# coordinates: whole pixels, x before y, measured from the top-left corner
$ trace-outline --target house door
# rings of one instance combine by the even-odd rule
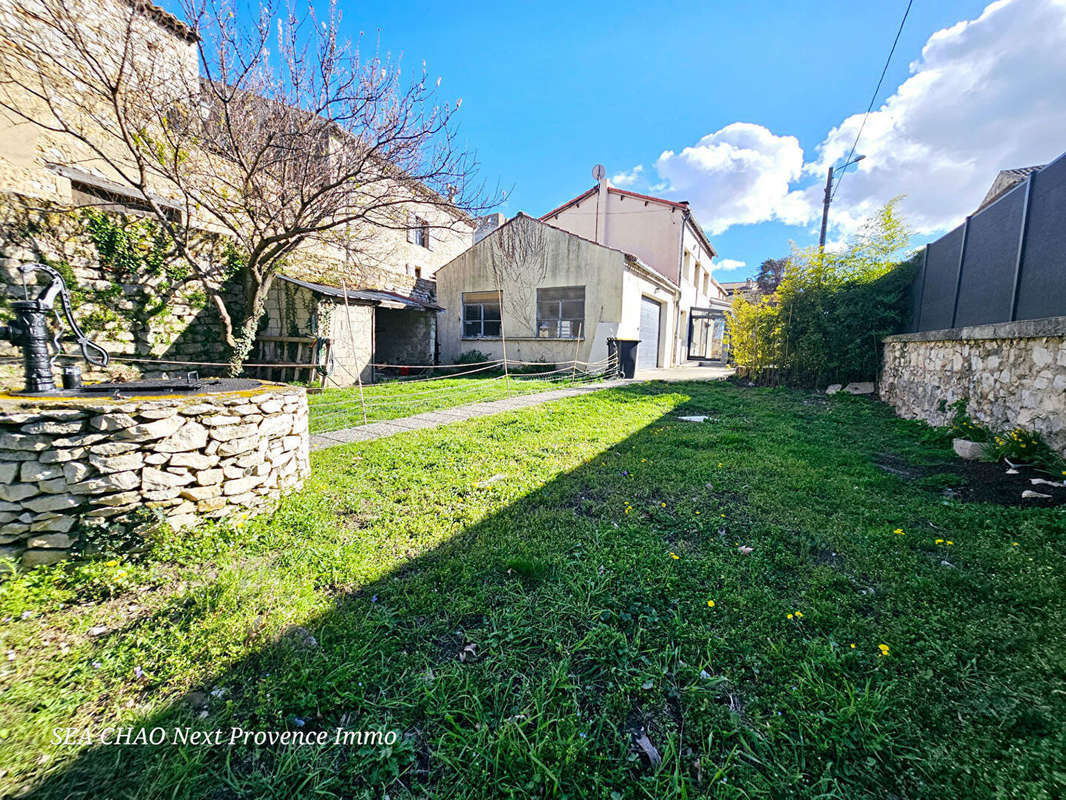
[[[724,311],[695,308],[691,310],[689,330],[688,358],[693,360],[710,361],[725,363],[728,358],[728,339],[726,331]]]
[[[640,341],[637,351],[637,369],[656,369],[659,365],[661,304],[649,298],[642,297],[639,335]]]

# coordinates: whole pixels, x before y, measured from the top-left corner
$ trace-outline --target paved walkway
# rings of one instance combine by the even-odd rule
[[[637,375],[635,381],[614,380],[478,403],[463,405],[365,425],[310,435],[310,447],[313,451],[359,441],[367,441],[415,430],[428,429],[448,424],[533,406],[557,400],[586,394],[608,388],[627,385],[652,379],[675,381],[686,380],[712,380],[726,377],[732,370],[682,367],[676,369],[647,371]]]

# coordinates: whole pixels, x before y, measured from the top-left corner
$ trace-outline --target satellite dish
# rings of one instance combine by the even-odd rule
[[[602,181],[606,174],[606,170],[603,164],[598,164],[593,167],[592,173],[593,177],[598,181]]]

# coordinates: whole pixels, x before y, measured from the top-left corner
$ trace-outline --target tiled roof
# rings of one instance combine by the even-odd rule
[[[691,213],[688,201],[675,201],[622,189],[609,185],[607,189],[608,193],[660,204],[689,213],[689,220],[704,245],[713,256],[718,254],[707,238],[702,228]],[[543,215],[539,219],[543,221],[588,198],[596,193],[598,189],[598,184],[583,193]]]
[[[994,180],[992,185],[977,210],[980,211],[994,202],[1024,180],[1032,173],[1041,170],[1045,165],[1036,165],[1027,167],[1006,169],[999,172]]]
[[[367,302],[377,305],[399,306],[412,310],[427,310],[440,311],[444,309],[440,306],[390,291],[375,289],[348,289],[346,294],[344,288],[297,279],[284,275],[277,275],[281,280],[309,290],[317,294],[335,299],[360,301]]]

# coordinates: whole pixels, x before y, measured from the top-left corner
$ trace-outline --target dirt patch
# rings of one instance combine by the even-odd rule
[[[1019,466],[1012,475],[1007,464],[995,462],[963,461],[921,466],[912,464],[894,453],[880,453],[873,458],[874,464],[884,471],[906,480],[914,481],[931,491],[958,501],[1024,507],[1054,507],[1066,505],[1066,485],[1059,483],[1052,485],[1031,482],[1035,480],[1053,480],[1052,476],[1029,467]],[[1048,497],[1023,497],[1024,492],[1034,492]]]

